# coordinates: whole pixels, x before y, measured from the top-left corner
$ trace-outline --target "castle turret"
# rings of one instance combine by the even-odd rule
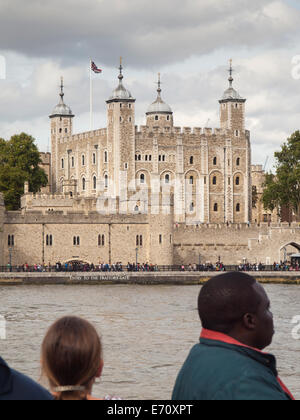
[[[55,107],[52,113],[49,118],[51,119],[51,177],[52,193],[56,192],[58,189],[59,155],[58,150],[58,146],[61,141],[63,137],[69,136],[73,134],[73,120],[74,116],[70,108],[64,102],[64,91],[63,78],[61,78],[60,95],[60,100],[59,104]]]
[[[224,129],[234,130],[237,136],[241,131],[245,130],[245,107],[246,99],[243,99],[239,94],[233,87],[233,82],[234,80],[232,76],[233,72],[232,64],[232,60],[230,60],[229,77],[229,87],[224,93],[223,98],[219,101],[221,109],[220,108],[221,128]]]
[[[162,100],[161,95],[162,90],[161,85],[160,72],[158,75],[158,81],[157,98],[155,102],[151,104],[146,113],[147,119],[147,126],[151,127],[155,126],[159,126],[164,127],[168,126],[172,127],[174,124],[173,117],[173,113],[171,107]]]
[[[135,100],[129,91],[123,86],[123,68],[121,59],[119,70],[119,85],[113,92],[112,96],[107,100],[108,130],[108,146],[107,159],[105,173],[109,180],[113,181],[115,196],[120,196],[120,191],[123,183],[120,182],[121,172],[126,175],[129,182],[135,179]]]

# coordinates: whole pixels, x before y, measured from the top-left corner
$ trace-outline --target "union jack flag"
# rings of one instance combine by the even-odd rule
[[[91,64],[91,68],[93,72],[97,74],[102,73],[102,69],[98,68],[94,62],[92,60]]]

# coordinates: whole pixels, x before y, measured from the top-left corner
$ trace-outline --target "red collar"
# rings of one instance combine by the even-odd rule
[[[248,346],[244,344],[225,334],[214,331],[203,329],[201,333],[201,334],[200,338],[205,339],[211,340],[218,341],[225,343],[242,347],[251,349],[262,354],[266,354],[268,353],[264,353],[258,349]],[[277,380],[284,392],[293,400],[295,400],[295,399],[289,390],[280,379],[281,378],[277,377]]]
[[[203,329],[201,333],[201,337],[200,338],[218,341],[229,344],[236,345],[241,347],[245,347],[251,349],[260,353],[264,353],[258,349],[244,344],[225,334],[205,329]]]

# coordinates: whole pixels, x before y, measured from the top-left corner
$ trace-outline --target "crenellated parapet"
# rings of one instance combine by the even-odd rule
[[[135,126],[135,134],[138,136],[162,135],[168,133],[177,136],[204,136],[208,137],[217,136],[223,136],[232,137],[233,130],[221,128],[213,128],[203,127],[205,128],[197,127],[162,127],[156,126],[158,127],[144,126]],[[247,136],[250,132],[247,130],[242,130],[239,134],[242,136]]]

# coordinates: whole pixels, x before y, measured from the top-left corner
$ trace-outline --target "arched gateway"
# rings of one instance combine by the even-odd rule
[[[280,248],[280,260],[286,262],[288,261],[291,262],[292,256],[296,254],[300,254],[300,243],[294,242],[289,242]]]

